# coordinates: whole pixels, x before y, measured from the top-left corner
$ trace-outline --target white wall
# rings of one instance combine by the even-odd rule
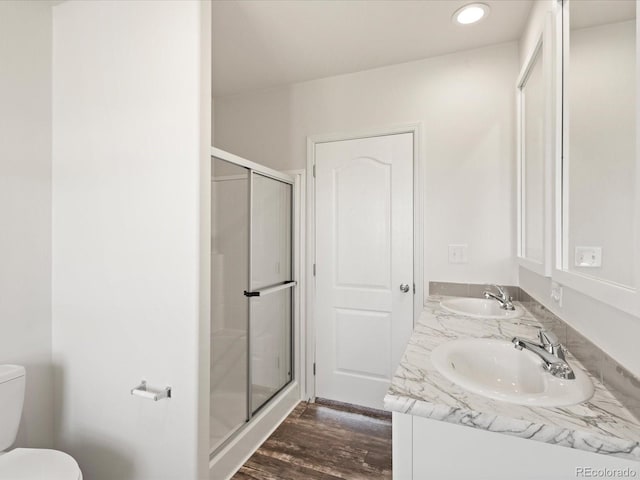
[[[208,291],[208,234],[206,230],[208,213],[210,122],[210,16],[209,3],[183,1],[68,1],[54,7],[53,52],[53,338],[58,446],[76,457],[87,479],[206,479],[206,429],[199,422],[208,392],[208,380],[201,393],[198,381],[206,378],[200,365],[208,363],[208,308],[200,290]],[[173,386],[173,398],[158,403],[130,396],[129,391],[143,378],[156,387]],[[200,278],[200,257],[206,255],[204,270]]]
[[[636,341],[640,336],[640,318],[628,314],[565,286],[563,288],[562,307],[550,299],[552,280],[520,267],[519,274],[519,284],[522,288],[587,338],[636,375],[640,375],[640,360]],[[520,40],[521,62],[525,60],[527,52],[532,48],[541,29],[545,14],[555,8],[555,0],[538,0],[533,6],[527,27]]]
[[[515,114],[514,91],[518,68],[518,44],[508,43],[414,62],[292,85],[262,92],[215,98],[215,146],[280,170],[306,168],[306,136],[342,132],[347,133],[385,126],[422,122],[424,133],[422,140],[425,171],[425,280],[481,283],[488,282],[511,284],[515,281]],[[469,264],[454,265],[448,263],[448,246],[452,243],[467,243],[469,247]]]
[[[15,363],[25,365],[27,372],[26,395],[23,416],[17,442],[18,446],[51,447],[53,426],[52,413],[51,322],[51,5],[43,1],[1,1],[0,6],[0,300],[0,363]]]

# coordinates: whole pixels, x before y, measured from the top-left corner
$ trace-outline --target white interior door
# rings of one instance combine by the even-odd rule
[[[316,184],[316,397],[382,409],[384,396],[412,331],[413,317],[413,133],[392,135],[317,144],[315,148]]]

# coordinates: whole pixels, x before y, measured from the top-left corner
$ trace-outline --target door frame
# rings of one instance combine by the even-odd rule
[[[413,134],[413,216],[414,230],[413,253],[415,295],[413,304],[414,325],[424,306],[425,290],[426,284],[424,276],[424,179],[422,146],[423,142],[423,127],[421,122],[411,123],[375,128],[353,132],[313,135],[307,137],[306,187],[306,286],[306,304],[304,350],[304,381],[301,385],[301,392],[304,400],[315,401],[316,385],[315,381],[316,343],[316,284],[314,272],[314,265],[316,261],[316,218],[314,166],[316,162],[315,155],[316,144],[408,133]]]

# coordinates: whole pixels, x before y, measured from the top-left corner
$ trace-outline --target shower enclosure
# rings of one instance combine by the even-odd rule
[[[284,387],[293,379],[293,350],[292,337],[293,293],[296,283],[293,279],[293,186],[291,177],[229,155],[226,160],[212,157],[211,345],[210,452],[214,454]]]

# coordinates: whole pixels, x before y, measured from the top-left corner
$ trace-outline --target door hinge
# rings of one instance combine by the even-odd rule
[[[316,167],[315,163],[312,167],[312,172],[314,179],[316,176]]]
[[[316,265],[314,262],[313,267],[313,275],[315,278],[316,274]]]
[[[313,374],[315,377],[316,373],[316,364],[314,361],[313,366]]]

